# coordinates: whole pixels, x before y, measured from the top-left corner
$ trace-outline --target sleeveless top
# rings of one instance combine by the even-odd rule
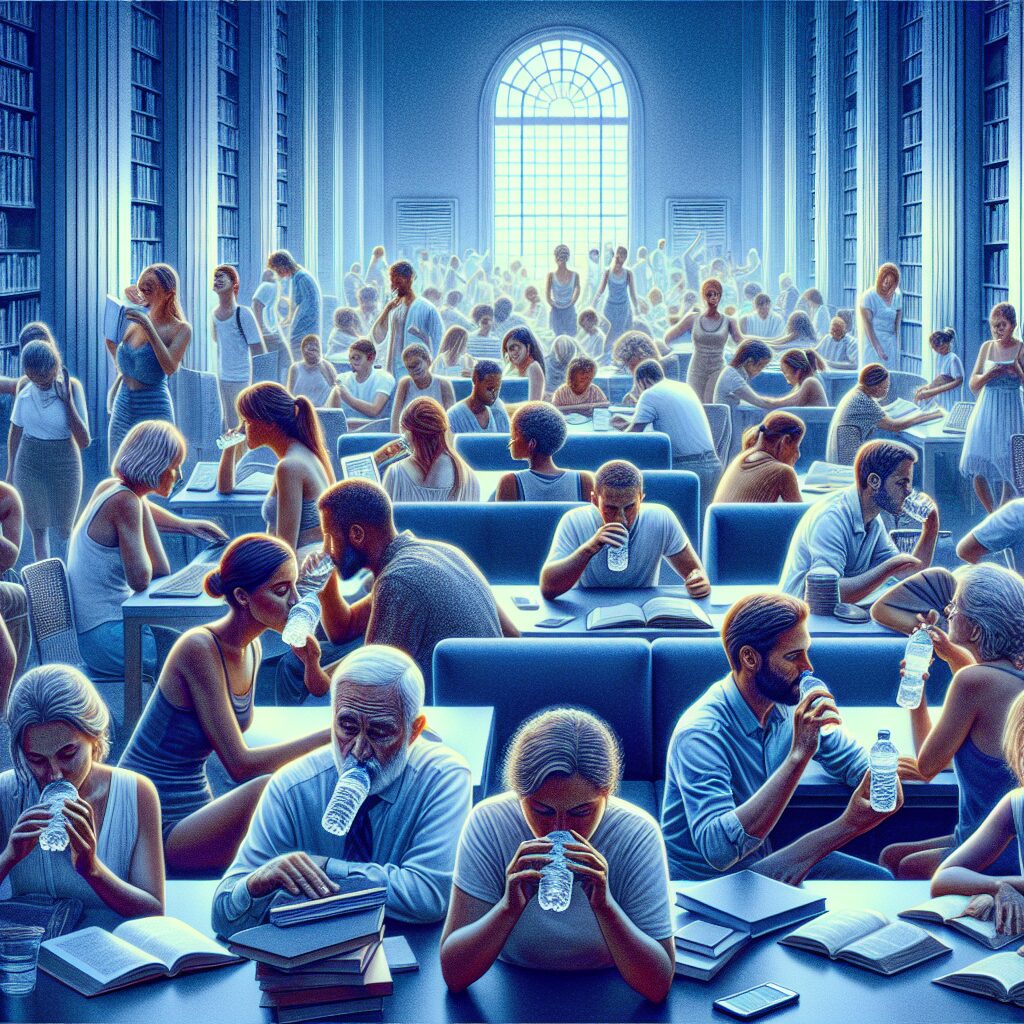
[[[709,330],[704,326],[705,318],[702,313],[695,320],[692,326],[691,334],[695,357],[701,356],[710,357],[715,360],[721,360],[723,352],[729,337],[729,319],[724,315],[720,314],[720,322],[716,328]]]
[[[441,390],[441,378],[437,373],[432,373],[431,383],[425,388],[421,389],[411,380],[406,392],[404,407],[417,398],[431,398],[443,406]],[[454,371],[461,372],[460,367],[454,367]]]
[[[552,285],[552,298],[554,307],[562,309],[567,308],[571,305],[571,298],[578,279],[578,273],[573,272],[570,277],[569,281],[563,284],[558,281],[557,277],[553,272],[551,277]]]
[[[301,505],[299,529],[300,534],[308,530],[321,528],[321,522],[318,507],[318,499],[307,500],[303,499]],[[277,514],[277,493],[268,493],[261,506],[261,516],[264,521],[268,532],[272,532],[276,526]]]
[[[561,501],[570,502],[583,501],[582,481],[580,472],[575,470],[565,470],[554,476],[537,473],[530,469],[513,472],[518,499],[524,501]]]
[[[324,407],[332,388],[318,366],[310,368],[304,361],[296,364],[296,370],[292,395],[308,397],[315,407]]]
[[[614,305],[620,305],[628,303],[629,299],[628,288],[628,275],[624,270],[620,278],[616,278],[613,273],[609,271],[606,303]]]
[[[134,594],[127,582],[119,546],[108,547],[99,543],[90,537],[88,532],[98,512],[112,495],[130,489],[119,483],[98,499],[93,499],[83,514],[70,539],[68,554],[67,573],[78,633],[83,634],[109,621],[120,621],[122,617],[121,604]]]
[[[105,904],[84,878],[80,876],[72,865],[69,850],[48,853],[37,846],[13,868],[0,887],[0,900],[31,894],[42,894],[60,898],[76,898],[88,909],[106,908]],[[138,837],[138,813],[137,780],[132,772],[112,766],[108,796],[97,840],[97,857],[116,876],[127,880]],[[39,801],[40,790],[33,777],[24,787],[13,769],[0,773],[0,830],[6,835],[22,812]]]
[[[136,349],[123,340],[118,345],[116,351],[116,360],[118,368],[123,375],[132,378],[149,387],[157,386],[168,377],[159,363],[151,345],[148,340]]]

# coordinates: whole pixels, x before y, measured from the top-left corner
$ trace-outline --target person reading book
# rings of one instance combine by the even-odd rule
[[[414,922],[440,921],[445,912],[451,885],[457,838],[471,806],[472,782],[469,767],[460,756],[438,742],[424,738],[424,680],[414,661],[400,650],[372,644],[355,650],[339,663],[331,680],[331,742],[277,770],[263,791],[242,846],[215,892],[211,922],[218,934],[229,935],[262,922],[272,905],[292,897],[319,898],[338,891],[340,881],[358,878],[387,889],[386,914],[398,920]],[[367,768],[371,787],[347,834],[339,837],[322,827],[322,818],[335,789],[341,767],[350,756]]]
[[[919,539],[912,553],[902,553],[895,545],[881,516],[883,511],[895,517],[900,515],[904,502],[913,489],[913,466],[918,458],[913,450],[900,442],[877,440],[862,445],[855,460],[855,484],[833,496],[817,502],[803,515],[792,537],[779,585],[788,595],[803,596],[806,574],[812,569],[831,568],[839,573],[840,601],[853,603],[860,601],[891,576],[903,577],[931,565],[939,530],[939,507],[933,507],[924,523]]]
[[[497,959],[523,967],[545,970],[585,970],[615,966],[630,987],[656,1003],[667,996],[674,973],[673,921],[663,839],[650,815],[615,795],[622,770],[622,749],[606,723],[584,710],[553,707],[523,722],[510,743],[505,766],[506,791],[475,805],[459,839],[450,906],[442,934],[440,956],[443,977],[450,991],[461,992],[483,976]],[[554,831],[572,832],[564,850],[573,885],[568,908],[560,914],[543,910],[537,898],[543,866],[549,862],[552,844],[546,837]]]
[[[710,594],[711,588],[701,562],[674,513],[662,504],[644,503],[643,476],[636,467],[622,459],[604,463],[597,472],[591,505],[571,510],[564,514],[557,527],[549,554],[541,572],[540,587],[545,599],[552,600],[578,585],[585,588],[637,588],[658,586],[662,558],[666,559],[684,581],[690,597],[701,598]],[[620,572],[610,568],[608,551],[628,544],[628,566]]]
[[[883,867],[840,852],[840,847],[875,827],[889,815],[872,811],[869,798],[868,752],[841,730],[823,732],[823,727],[842,721],[833,698],[815,690],[800,699],[800,677],[814,668],[809,658],[808,606],[787,594],[765,593],[746,596],[729,609],[721,627],[731,674],[711,686],[678,720],[669,743],[661,821],[672,877],[703,879],[748,868],[795,885],[805,878],[891,879]],[[847,806],[836,821],[813,830],[780,850],[773,850],[770,834],[790,802],[803,773],[813,758],[833,777],[855,789]],[[900,760],[900,777],[917,777],[911,759]],[[898,786],[896,808],[902,804],[902,791]]]
[[[85,909],[106,908],[125,918],[164,913],[164,864],[160,830],[160,805],[155,786],[141,774],[103,764],[109,748],[110,713],[93,684],[75,667],[53,663],[31,669],[15,684],[9,703],[10,755],[15,767],[0,774],[0,835],[7,836],[0,857],[0,918],[4,900],[30,894],[77,899]],[[68,844],[64,850],[43,850],[39,839],[53,819],[53,809],[39,798],[47,785],[60,779],[72,785],[78,796],[64,804],[63,813]]]

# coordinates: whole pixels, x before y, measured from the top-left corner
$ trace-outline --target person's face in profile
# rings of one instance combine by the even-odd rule
[[[533,793],[519,799],[526,822],[535,837],[541,838],[555,831],[574,831],[589,840],[599,825],[607,805],[608,794],[578,775],[567,776],[549,775]]]
[[[180,477],[180,468],[183,461],[184,455],[179,453],[160,477],[156,491],[156,493],[164,497],[169,496],[175,485]]]
[[[247,608],[252,617],[260,624],[279,633],[284,629],[290,609],[297,603],[298,597],[295,584],[297,579],[297,566],[295,557],[290,557],[284,561],[265,583],[249,592],[237,587],[234,593],[236,601]]]
[[[760,659],[760,664],[755,670],[754,685],[762,696],[777,703],[794,706],[799,702],[800,692],[799,680],[802,672],[814,670],[807,654],[811,640],[805,622],[801,622],[781,634],[767,656]]]
[[[877,474],[870,474],[868,478],[869,487],[873,485],[878,488],[875,498],[875,503],[883,510],[894,516],[901,514],[903,504],[913,489],[913,462],[909,459],[900,463],[879,487]]]
[[[791,435],[783,435],[780,441],[778,459],[782,462],[790,466],[795,466],[799,460],[801,453],[801,442],[802,438]]]
[[[27,726],[22,735],[22,749],[30,771],[40,789],[52,782],[63,780],[68,781],[80,791],[92,768],[97,749],[95,740],[63,720]]]
[[[321,522],[324,539],[324,548],[342,579],[346,580],[350,579],[367,564],[367,558],[362,548],[366,538],[365,531],[359,524],[353,524],[349,529],[347,534],[334,529],[328,511],[321,510]]]
[[[631,528],[638,515],[643,498],[642,490],[630,488],[621,488],[603,487],[595,490],[593,499],[604,523],[617,523],[625,525],[627,529]]]
[[[392,291],[399,297],[406,297],[410,292],[413,278],[404,276],[404,275],[394,270],[390,271],[390,283]]]
[[[502,378],[500,374],[489,374],[477,382],[474,386],[474,392],[478,400],[483,404],[487,406],[492,406],[499,397],[502,382]]]

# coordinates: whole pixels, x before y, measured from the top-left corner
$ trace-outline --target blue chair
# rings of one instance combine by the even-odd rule
[[[343,457],[370,451],[374,451],[398,437],[393,433],[370,432],[357,432],[342,434],[337,440],[337,453],[339,461]]]
[[[519,502],[497,503],[479,502],[421,503],[411,502],[394,505],[394,521],[399,530],[410,530],[419,537],[449,543],[463,551],[477,566],[491,584],[521,584],[536,587],[558,523],[566,512],[578,506],[574,503],[548,502]]]
[[[653,781],[656,764],[652,758],[650,644],[634,638],[580,640],[549,639],[540,643],[529,639],[447,639],[438,644],[433,655],[434,704],[441,705],[491,704],[494,708],[494,752],[485,790],[490,795],[502,790],[500,772],[508,742],[524,718],[551,705],[571,705],[589,709],[607,721],[622,743],[625,762],[621,795],[657,816]]]
[[[603,371],[595,378],[594,383],[598,385],[612,404],[620,404],[633,386],[633,379],[631,375],[624,373],[615,373]]]
[[[528,401],[529,392],[529,382],[527,378],[506,376],[502,378],[500,398],[504,403],[516,403]],[[467,377],[450,377],[456,401],[460,401],[468,397],[472,390],[472,379]]]
[[[657,432],[647,431],[642,433],[626,434],[615,432],[588,434],[570,434],[557,455],[558,464],[566,468],[581,469],[593,472],[606,462],[613,459],[626,459],[641,469],[655,469],[666,470],[671,468],[671,442],[667,435]],[[508,436],[504,434],[473,433],[455,435],[455,447],[473,469],[488,470],[517,470],[524,468],[524,463],[511,458],[508,447]]]
[[[695,473],[687,470],[643,470],[645,500],[665,505],[674,511],[695,550],[699,551],[701,533],[699,479]],[[663,584],[674,583],[677,577],[673,569],[663,563],[661,580]]]
[[[778,584],[791,538],[801,517],[812,506],[802,503],[750,504],[711,504],[706,511],[702,541],[702,559],[711,584]]]

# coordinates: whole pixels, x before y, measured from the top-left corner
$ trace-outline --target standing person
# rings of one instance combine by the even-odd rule
[[[396,388],[391,417],[391,431],[398,434],[402,413],[406,406],[419,397],[433,398],[445,411],[455,403],[454,391],[450,380],[439,374],[435,377],[431,371],[430,361],[431,357],[429,349],[421,343],[417,342],[406,347],[402,354],[403,363],[408,374],[399,381]]]
[[[989,320],[993,338],[981,346],[968,384],[977,401],[967,425],[960,465],[960,474],[973,481],[975,492],[989,514],[997,507],[989,481],[1003,484],[1000,505],[1007,501],[1014,486],[1013,468],[1009,439],[1012,435],[1024,433],[1024,401],[1020,392],[1024,374],[1024,345],[1013,335],[1017,325],[1016,309],[1010,303],[999,303],[992,308]]]
[[[546,387],[544,357],[540,347],[531,331],[525,327],[511,329],[504,337],[502,343],[502,354],[510,365],[520,376],[528,379],[529,385],[528,400],[535,401],[550,398],[550,392]]]
[[[862,295],[859,311],[863,328],[861,334],[861,365],[877,361],[891,369],[898,369],[900,331],[902,320],[902,293],[899,288],[900,269],[894,263],[884,263],[877,271],[875,287],[866,290]]]
[[[395,389],[395,380],[391,374],[374,367],[376,349],[374,343],[362,337],[351,344],[348,353],[350,370],[341,374],[326,403],[328,408],[343,408],[350,420],[354,417],[372,420],[382,415]]]
[[[49,530],[54,530],[60,541],[63,555],[80,504],[83,482],[82,451],[91,441],[83,388],[79,380],[69,376],[56,348],[45,342],[34,341],[25,346],[21,359],[22,372],[29,382],[15,395],[8,444],[8,483],[13,482],[24,503],[26,523],[32,535],[35,559],[40,560],[50,557]]]
[[[802,498],[795,466],[800,456],[800,445],[805,433],[805,424],[796,415],[781,411],[773,411],[766,416],[760,425],[749,427],[744,434],[740,452],[726,468],[716,490],[713,503],[749,503],[802,502]]]
[[[300,266],[288,250],[280,249],[269,254],[267,265],[281,280],[291,280],[291,314],[289,318],[287,334],[293,361],[301,360],[301,342],[309,334],[320,334],[322,327],[322,298],[320,288],[316,280],[308,270]]]
[[[549,325],[553,335],[574,334],[576,326],[576,305],[581,293],[579,274],[568,269],[567,264],[571,254],[567,245],[559,244],[554,251],[556,270],[547,274],[545,293],[546,301],[551,308]]]
[[[280,332],[280,306],[283,295],[281,284],[273,270],[267,268],[262,272],[261,281],[252,298],[252,311],[257,324],[260,336],[267,350],[271,352],[279,350],[283,344]]]
[[[948,411],[960,400],[965,375],[962,363],[959,357],[953,350],[957,339],[955,329],[951,327],[946,327],[932,333],[929,338],[929,344],[936,356],[934,366],[935,375],[930,383],[918,388],[915,392],[914,401],[922,402],[934,399],[940,407]]]
[[[662,238],[658,242],[656,248],[651,252],[649,260],[653,277],[654,285],[664,293],[667,289],[669,283],[667,274],[668,266],[668,260],[666,250],[666,239]]]
[[[323,358],[320,338],[315,334],[308,334],[302,339],[301,346],[302,357],[299,361],[293,362],[289,370],[287,389],[296,397],[303,396],[308,398],[317,409],[326,406],[328,398],[337,381],[337,375],[334,367],[328,360]]]
[[[779,276],[779,284],[780,292],[775,301],[775,307],[783,319],[787,319],[795,310],[799,297],[799,293],[794,284],[792,276],[788,273],[784,273]]]
[[[130,302],[146,307],[146,312],[130,309],[126,313],[128,326],[119,344],[107,338],[106,345],[119,371],[112,390],[114,396],[108,434],[108,456],[111,460],[131,428],[142,421],[161,420],[174,424],[174,413],[167,378],[178,369],[191,341],[191,326],[185,319],[178,298],[179,283],[177,273],[168,264],[149,265],[140,276],[138,285],[124,290]]]
[[[369,334],[379,314],[379,307],[378,302],[380,293],[374,285],[366,285],[358,291],[358,312],[360,319],[360,326],[359,330],[361,334]]]
[[[28,616],[28,602],[25,589],[21,583],[4,580],[0,580],[0,642],[0,716],[5,705],[10,681],[24,669],[29,653],[31,638]],[[0,483],[0,575],[12,570],[20,557],[22,540],[23,506],[19,493],[10,483]]]
[[[385,293],[387,280],[387,261],[384,246],[376,246],[372,251],[370,260],[368,264],[365,279],[366,285],[374,287],[379,297]]]
[[[588,251],[587,303],[593,304],[597,289],[602,276],[600,258],[600,250],[593,248]]]
[[[393,297],[384,307],[372,327],[372,339],[379,347],[387,338],[387,345],[384,368],[393,378],[397,378],[400,358],[405,346],[413,340],[417,340],[427,345],[433,355],[437,355],[443,332],[443,325],[438,310],[427,300],[416,296],[413,290],[414,271],[411,264],[405,261],[398,261],[392,265],[389,272]]]
[[[604,274],[593,300],[594,306],[607,287],[608,293],[603,312],[610,325],[607,333],[606,344],[610,348],[619,337],[632,326],[633,311],[638,306],[636,290],[632,272],[624,266],[628,253],[626,246],[619,246],[615,252],[614,262]]]
[[[357,262],[351,264],[349,272],[345,276],[343,282],[343,288],[346,305],[350,307],[356,307],[358,299],[357,298],[359,289],[363,286],[363,280],[361,276],[361,264]]]
[[[225,264],[215,268],[212,289],[218,297],[218,304],[211,315],[211,340],[217,347],[217,374],[221,408],[222,431],[226,432],[234,425],[235,402],[241,391],[252,383],[252,357],[266,351],[254,312],[237,301],[240,285],[239,273],[233,266]]]
[[[701,292],[705,305],[703,313],[690,312],[681,318],[663,337],[666,345],[688,331],[692,331],[693,353],[687,372],[687,382],[693,389],[701,402],[710,404],[713,400],[715,387],[720,374],[725,367],[724,350],[730,338],[737,346],[744,340],[735,318],[719,312],[719,304],[722,297],[722,285],[716,278],[709,278],[702,283]]]

